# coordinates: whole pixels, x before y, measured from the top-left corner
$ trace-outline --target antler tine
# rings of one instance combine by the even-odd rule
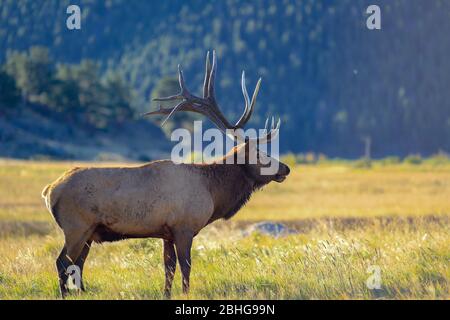
[[[169,101],[183,99],[189,99],[193,97],[187,89],[185,84],[183,72],[181,66],[182,65],[178,65],[178,77],[180,89],[180,91],[178,94],[166,97],[156,98],[153,99],[153,101]]]
[[[209,52],[207,53],[207,57],[206,68],[210,70],[209,76],[205,75],[205,80],[208,76],[208,90],[207,96],[205,99],[208,105],[209,109],[214,116],[215,119],[220,121],[223,127],[230,129],[236,129],[228,121],[219,108],[216,101],[215,90],[215,79],[217,71],[217,64],[216,51],[213,49],[212,66],[209,65]]]
[[[168,115],[161,124],[161,126],[164,126],[165,124],[172,115],[174,112],[184,110],[187,111],[199,112],[191,109],[188,102],[186,101],[182,101],[175,106],[170,108],[164,108],[161,106],[159,106],[159,109],[155,111],[148,112],[143,114],[143,116],[158,115]],[[158,100],[161,101],[166,101],[164,100]],[[166,97],[169,98],[171,97]]]
[[[276,126],[274,126],[269,134],[268,138],[267,138],[266,142],[270,142],[270,141],[278,136],[281,124],[281,119],[279,118],[277,123]]]
[[[268,128],[269,118],[266,119],[265,126],[264,131],[263,129],[264,135],[260,138],[258,138],[258,142],[261,144],[266,143],[268,143],[278,135],[281,123],[280,117],[275,127],[274,117],[272,117],[271,126],[271,128],[269,132],[267,130]]]
[[[181,94],[181,93],[178,94],[166,97],[153,98],[152,100],[154,101],[158,101],[160,102],[165,101],[169,101],[182,99],[184,98]]]
[[[208,50],[206,58],[205,75],[203,89],[203,98],[207,98],[208,96],[208,92],[209,82],[211,70],[211,65],[209,55],[210,54]]]
[[[208,85],[208,93],[207,97],[211,99],[211,100],[215,102],[216,98],[215,97],[215,79],[217,67],[216,53],[214,49],[213,51],[212,66],[210,71]]]
[[[187,89],[185,84],[183,72],[180,64],[178,64],[179,83],[180,84],[181,94],[182,97],[187,98],[185,99],[192,97]]]
[[[241,84],[242,92],[244,97],[245,103],[245,108],[243,113],[237,122],[236,121],[235,127],[240,128],[242,128],[244,125],[246,121],[248,110],[250,103],[248,93],[246,88],[245,79],[245,70],[242,71]]]
[[[163,108],[160,104],[158,107],[158,110],[147,112],[143,114],[142,115],[142,116],[146,116],[160,114],[169,114],[173,108]]]
[[[264,129],[263,131],[266,133],[267,133],[268,124],[269,120],[269,117],[268,117],[265,122]]]
[[[245,107],[244,112],[236,124],[235,127],[240,128],[242,128],[249,120],[250,119],[254,109],[256,103],[256,99],[258,94],[262,79],[260,77],[255,88],[252,98],[251,103],[250,101],[246,87],[245,80],[245,71],[243,71],[242,74],[241,84],[242,90],[244,97],[245,103]]]
[[[244,114],[246,114],[250,105],[250,101],[248,93],[246,88],[245,71],[245,70],[242,71],[241,84],[242,90],[244,97],[245,103],[245,107]]]
[[[254,91],[251,102],[249,110],[248,118],[250,118],[256,104],[256,99],[259,92],[260,87],[262,79],[263,78],[259,78]]]

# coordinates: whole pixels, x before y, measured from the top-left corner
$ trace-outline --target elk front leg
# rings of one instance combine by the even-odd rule
[[[176,268],[176,255],[173,241],[163,240],[163,245],[164,247],[163,254],[165,269],[165,288],[164,293],[166,298],[170,300],[172,284]]]
[[[182,275],[182,285],[184,294],[189,294],[189,281],[191,266],[191,249],[193,238],[192,232],[186,231],[182,231],[175,234],[175,242],[176,250],[181,271]]]

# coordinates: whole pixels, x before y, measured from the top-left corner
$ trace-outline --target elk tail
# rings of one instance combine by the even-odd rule
[[[41,194],[42,198],[44,198],[47,209],[51,212],[52,211],[51,208],[49,193],[49,192],[51,188],[51,184],[47,185],[46,185],[44,189],[43,189]]]
[[[51,185],[49,184],[47,185],[46,185],[44,189],[42,191],[41,196],[45,199],[47,195]]]

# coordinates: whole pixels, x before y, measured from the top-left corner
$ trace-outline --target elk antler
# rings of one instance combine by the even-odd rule
[[[217,68],[217,63],[215,51],[213,51],[212,65],[211,65],[208,51],[206,58],[205,75],[203,89],[203,98],[198,97],[190,93],[186,87],[182,69],[178,64],[178,75],[180,88],[180,92],[175,95],[167,97],[152,99],[155,101],[166,101],[183,100],[176,105],[170,108],[164,108],[160,106],[158,110],[146,113],[143,115],[168,115],[162,125],[171,117],[173,113],[181,111],[188,111],[203,114],[213,122],[220,130],[233,139],[236,138],[241,141],[249,141],[234,130],[242,129],[249,120],[253,112],[261,83],[261,77],[258,81],[251,100],[251,102],[245,84],[245,71],[242,72],[241,84],[245,102],[245,108],[243,113],[235,125],[231,125],[221,111],[217,103],[215,95],[215,79]],[[280,126],[280,119],[274,127],[274,120],[272,117],[272,124],[270,132],[267,131],[268,118],[264,130],[265,133],[263,137],[258,138],[259,143],[267,143],[276,136]]]

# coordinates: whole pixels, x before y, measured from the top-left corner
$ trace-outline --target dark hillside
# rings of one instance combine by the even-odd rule
[[[80,64],[84,59],[96,60],[102,79],[113,72],[129,89],[127,102],[134,116],[151,107],[150,96],[163,78],[175,77],[177,64],[182,63],[192,91],[201,87],[205,51],[216,49],[219,57],[218,98],[231,119],[235,119],[244,105],[239,82],[241,70],[246,69],[249,90],[254,86],[258,76],[263,76],[262,88],[252,125],[261,127],[267,115],[278,115],[282,117],[281,151],[303,152],[312,151],[338,157],[360,157],[364,151],[363,139],[371,138],[373,156],[420,154],[427,155],[442,151],[450,152],[450,79],[448,55],[450,48],[450,2],[442,0],[376,0],[382,11],[382,30],[371,31],[366,28],[366,8],[374,1],[360,0],[291,0],[243,1],[233,0],[203,1],[197,0],[143,1],[137,0],[81,1],[2,0],[0,10],[0,62],[5,63],[10,50],[26,51],[37,45],[47,47],[55,63]],[[66,11],[68,3],[80,5],[83,17],[81,31],[71,31],[65,27]],[[98,108],[86,107],[85,112],[97,123],[104,113],[96,114]],[[73,69],[59,70],[56,78],[66,81]],[[54,105],[65,99],[55,99]],[[47,106],[48,100],[38,100]]]
[[[151,125],[146,120],[128,120],[121,123],[112,124],[107,129],[101,130],[68,125],[67,119],[60,114],[50,114],[47,108],[37,105],[33,105],[25,112],[12,118],[5,118],[0,116],[0,157],[5,157],[29,159],[64,159],[117,161],[129,159],[133,160],[146,161],[167,157],[169,146],[164,135],[160,129]]]

